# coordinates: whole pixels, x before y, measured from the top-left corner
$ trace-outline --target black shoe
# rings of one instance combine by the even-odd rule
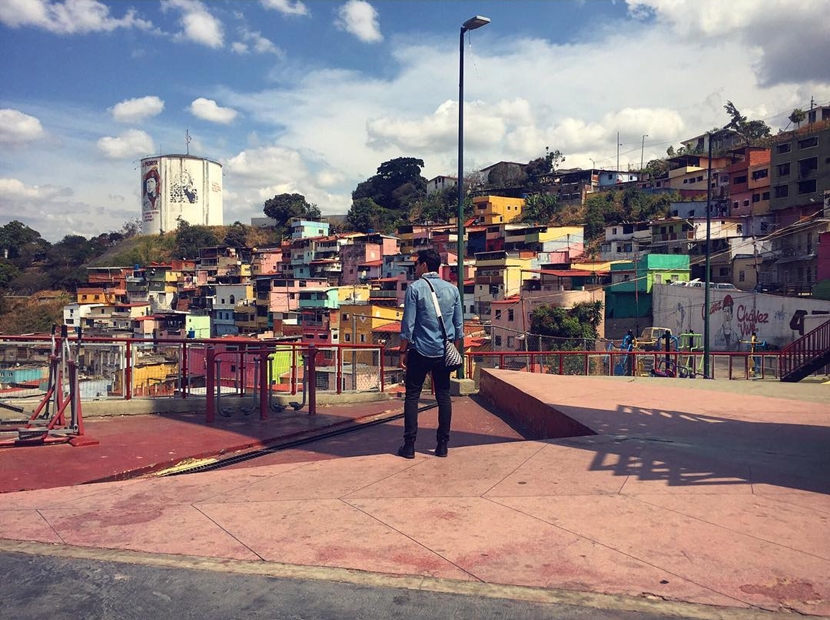
[[[443,457],[441,458],[447,457],[448,453],[448,442],[445,440],[439,440],[434,452],[435,457]]]
[[[415,459],[415,441],[405,440],[403,445],[399,448],[397,454],[401,457],[409,459]]]

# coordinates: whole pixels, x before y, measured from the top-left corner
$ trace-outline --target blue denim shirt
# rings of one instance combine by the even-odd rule
[[[454,285],[441,279],[437,273],[430,272],[409,285],[405,298],[405,304],[401,330],[401,339],[409,341],[410,345],[422,355],[428,357],[442,357],[444,353],[444,344],[429,286],[423,279],[428,278],[435,290],[440,305],[447,336],[450,340],[458,340],[463,333],[463,317],[458,290]]]

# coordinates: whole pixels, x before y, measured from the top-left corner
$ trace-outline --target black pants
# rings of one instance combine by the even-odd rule
[[[405,381],[406,392],[404,407],[404,438],[414,440],[417,434],[418,426],[418,405],[426,375],[431,372],[438,408],[438,420],[437,441],[447,441],[449,437],[452,413],[452,404],[450,394],[450,371],[443,366],[443,357],[433,358],[423,356],[410,347],[407,362]]]

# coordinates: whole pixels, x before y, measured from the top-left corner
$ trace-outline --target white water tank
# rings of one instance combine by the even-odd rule
[[[223,224],[222,167],[218,162],[188,155],[174,154],[141,159],[141,197],[142,231],[146,234],[175,231],[180,219],[192,225],[202,225],[215,226]]]

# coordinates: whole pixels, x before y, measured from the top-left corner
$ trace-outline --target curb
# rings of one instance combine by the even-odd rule
[[[297,565],[260,561],[251,561],[95,548],[0,539],[0,553],[14,553],[93,561],[114,562],[162,568],[195,570],[299,580],[332,581],[368,587],[391,588],[559,605],[627,612],[657,614],[697,620],[792,620],[794,614],[757,608],[723,607],[666,599],[646,593],[637,596],[617,595],[583,591],[463,581],[423,576],[376,573],[351,569]],[[823,616],[808,616],[819,619]]]

